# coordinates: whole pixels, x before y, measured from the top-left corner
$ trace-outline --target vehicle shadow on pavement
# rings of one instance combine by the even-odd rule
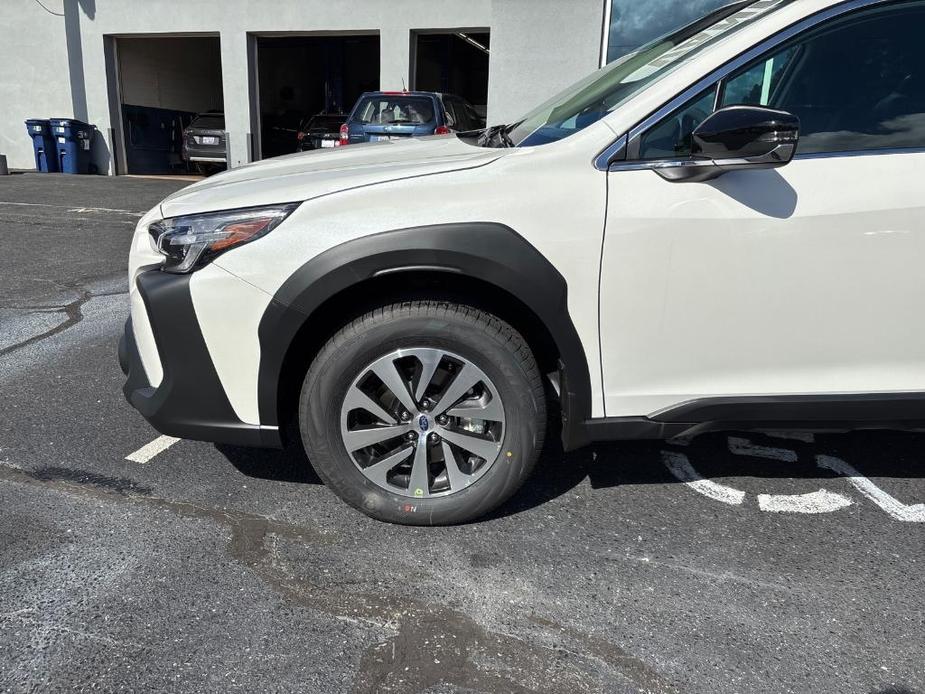
[[[816,456],[834,456],[861,470],[864,475],[877,478],[925,478],[925,434],[891,431],[862,431],[797,438],[780,437],[754,432],[719,432],[706,434],[684,442],[656,441],[630,441],[591,445],[576,451],[564,452],[555,418],[551,417],[552,422],[543,451],[533,474],[514,497],[490,514],[488,518],[501,518],[539,507],[567,493],[587,479],[592,489],[603,489],[621,486],[678,484],[683,481],[669,471],[663,461],[665,452],[684,455],[703,478],[738,478],[830,480],[840,475],[816,464]],[[270,481],[322,485],[299,441],[295,439],[282,450],[268,450],[216,444],[216,449],[240,472],[249,477]],[[741,448],[744,441],[752,448]]]
[[[663,461],[666,453],[683,455],[703,478],[737,478],[827,480],[838,478],[840,474],[817,465],[817,456],[830,456],[843,460],[866,476],[876,478],[925,478],[925,434],[894,431],[858,431],[839,434],[820,434],[804,440],[780,437],[754,432],[719,432],[706,434],[686,442],[652,441],[629,441],[593,445],[577,451],[563,452],[558,430],[551,428],[543,452],[531,477],[513,498],[493,513],[491,517],[503,517],[538,507],[567,493],[587,479],[593,490],[620,486],[678,484],[684,481],[670,472]]]
[[[306,455],[300,441],[291,442],[282,450],[259,449],[220,444],[215,445],[216,449],[241,473],[249,477],[271,481],[307,484],[322,484]]]

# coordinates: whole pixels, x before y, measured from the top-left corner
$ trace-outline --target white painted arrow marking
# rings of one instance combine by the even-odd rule
[[[852,501],[848,498],[840,494],[829,492],[823,488],[815,492],[796,495],[760,494],[757,496],[759,508],[764,511],[779,513],[795,513],[814,514],[834,512],[851,505]]]
[[[872,501],[894,519],[906,522],[925,522],[925,504],[905,505],[881,489],[869,479],[862,475],[850,465],[842,460],[831,456],[817,455],[816,460],[819,467],[833,471],[845,477],[859,492]]]
[[[743,503],[745,492],[703,478],[691,465],[686,455],[676,452],[662,451],[661,455],[663,462],[670,472],[678,479],[694,490],[712,499],[731,505],[739,505]]]

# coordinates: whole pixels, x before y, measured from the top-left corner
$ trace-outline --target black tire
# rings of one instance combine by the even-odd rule
[[[514,329],[496,317],[471,307],[437,301],[410,301],[381,307],[349,323],[328,341],[311,364],[302,387],[299,408],[300,431],[308,457],[325,484],[347,503],[378,520],[409,525],[443,525],[463,523],[485,515],[509,498],[531,473],[545,438],[546,410],[542,379],[530,348]],[[481,477],[470,486],[448,495],[420,499],[393,493],[370,480],[360,472],[343,443],[340,426],[341,408],[347,390],[367,365],[397,349],[422,347],[448,350],[468,360],[490,378],[504,405],[505,424],[500,455]]]

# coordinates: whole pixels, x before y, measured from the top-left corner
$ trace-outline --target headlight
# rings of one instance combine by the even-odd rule
[[[148,230],[157,248],[167,259],[162,269],[167,272],[186,273],[209,262],[221,253],[260,238],[277,226],[297,207],[298,203],[284,205],[259,207],[164,219],[151,224]]]

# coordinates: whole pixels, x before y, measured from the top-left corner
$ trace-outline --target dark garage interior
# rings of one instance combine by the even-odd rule
[[[490,32],[483,30],[469,32],[460,30],[451,32],[416,31],[413,35],[413,89],[455,94],[470,102],[483,117],[486,112],[488,85],[490,42]]]
[[[348,113],[362,92],[379,90],[380,73],[379,34],[292,36],[257,37],[260,128],[260,142],[256,149],[261,159],[296,152],[296,136],[300,120],[321,113]]]
[[[197,113],[223,110],[223,100],[220,40],[217,36],[145,37],[120,37],[116,39],[116,49],[122,132],[120,173],[139,174],[185,174],[191,170],[182,158],[182,133]]]

